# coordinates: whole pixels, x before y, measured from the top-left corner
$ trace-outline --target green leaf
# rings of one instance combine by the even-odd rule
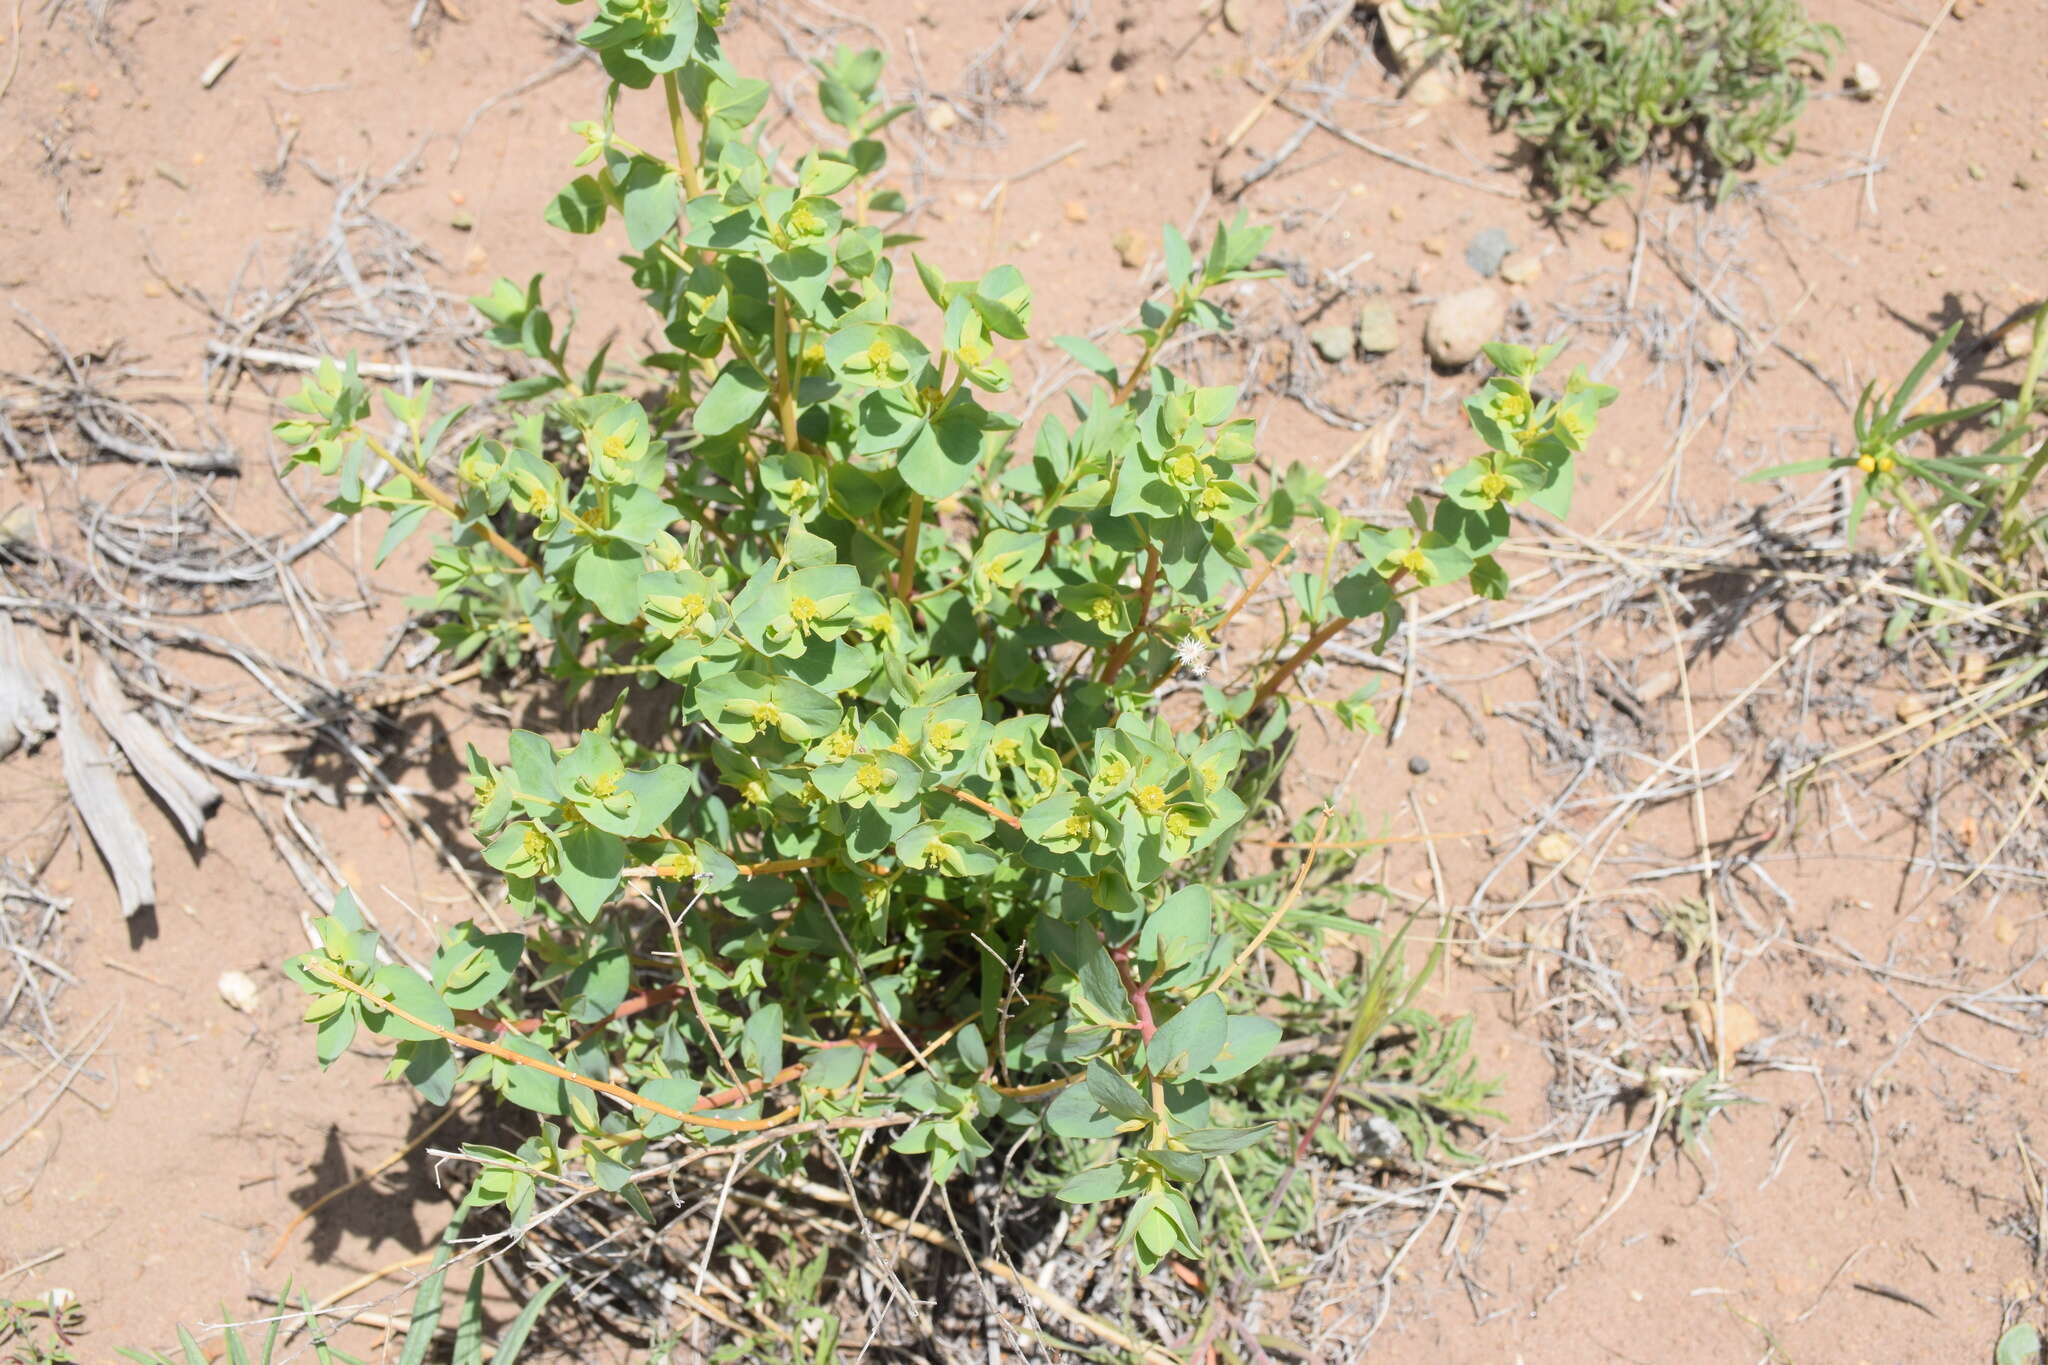
[[[769,395],[769,385],[766,378],[745,361],[735,360],[726,364],[699,403],[692,417],[692,425],[701,436],[720,436],[750,427],[764,409]]]
[[[1228,1017],[1222,1001],[1214,992],[1202,995],[1161,1024],[1146,1049],[1147,1064],[1154,1073],[1166,1079],[1201,1071],[1214,1062],[1226,1043]]]
[[[1085,369],[1099,378],[1113,389],[1118,386],[1118,376],[1114,361],[1095,343],[1082,336],[1063,335],[1054,338],[1055,343]]]
[[[580,236],[597,232],[603,226],[608,206],[603,190],[596,178],[586,175],[578,177],[555,196],[544,212],[545,222]]]
[[[616,890],[625,864],[624,842],[618,835],[587,825],[579,825],[560,835],[561,864],[555,880],[585,922],[593,921]]]
[[[371,990],[418,1019],[451,1031],[454,1026],[454,1016],[430,983],[409,967],[394,963],[379,967],[367,983]],[[405,1040],[428,1040],[438,1038],[438,1034],[365,1001],[363,1005],[363,1023],[373,1032],[387,1038]]]
[[[635,250],[646,251],[670,232],[678,222],[679,206],[676,175],[663,164],[645,156],[633,157],[618,182],[622,213],[629,243]]]
[[[461,1226],[471,1206],[466,1202],[458,1206],[437,1247],[428,1272],[416,1289],[403,1351],[398,1365],[424,1365],[442,1314],[442,1296],[447,1264],[457,1245]]]
[[[1274,1124],[1267,1123],[1244,1129],[1196,1128],[1175,1132],[1175,1139],[1187,1147],[1190,1151],[1207,1156],[1227,1155],[1251,1146],[1264,1139],[1274,1130]]]
[[[1149,914],[1138,936],[1138,954],[1142,960],[1168,970],[1205,956],[1213,936],[1213,906],[1208,887],[1197,885],[1184,888],[1170,896]]]
[[[1145,1120],[1153,1117],[1151,1106],[1140,1091],[1127,1079],[1096,1058],[1088,1064],[1086,1084],[1088,1092],[1097,1105],[1122,1120]]]
[[[450,1365],[483,1365],[483,1343],[484,1331],[483,1296],[486,1268],[480,1264],[473,1273],[459,1310],[450,1356]]]
[[[535,1294],[500,1335],[498,1346],[492,1358],[492,1365],[516,1365],[528,1338],[552,1298],[566,1282],[566,1276],[551,1281]]]
[[[1136,1190],[1131,1182],[1128,1173],[1122,1163],[1116,1163],[1083,1171],[1066,1180],[1056,1192],[1056,1198],[1065,1203],[1081,1205],[1105,1201]]]
[[[2042,1351],[2041,1338],[2036,1328],[2030,1323],[2020,1322],[2007,1329],[1999,1338],[1995,1350],[1994,1365],[2039,1365]]]
[[[1198,1075],[1202,1081],[1219,1082],[1235,1078],[1263,1060],[1281,1040],[1283,1031],[1278,1023],[1257,1015],[1237,1015],[1230,1017],[1226,1025],[1224,1043],[1216,1055]]]

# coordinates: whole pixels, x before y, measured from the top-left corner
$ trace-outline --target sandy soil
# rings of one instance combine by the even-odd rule
[[[1744,1101],[1715,1117],[1702,1144],[1610,1143],[1520,1167],[1412,1217],[1362,1226],[1325,1298],[1332,1360],[1377,1321],[1371,1356],[1392,1361],[1943,1361],[1981,1358],[2015,1304],[2038,1308],[2042,1265],[2021,1140],[2045,1144],[2035,1066],[2047,986],[2038,877],[1986,878],[1959,896],[1955,874],[2015,810],[2014,769],[1821,780],[1797,811],[1772,783],[1780,768],[1869,736],[1920,683],[1875,651],[1872,614],[1804,643],[1849,580],[1764,596],[1752,554],[1741,573],[1642,575],[1595,619],[1568,610],[1421,658],[1395,742],[1311,744],[1292,785],[1306,798],[1345,776],[1392,833],[1485,831],[1439,844],[1442,882],[1470,930],[1431,1007],[1478,1012],[1479,1056],[1508,1083],[1494,1157],[1641,1127],[1657,1104],[1615,1079],[1616,1065],[1700,1065],[1704,1040],[1680,1007],[1701,989],[1657,913],[1700,893],[1701,852],[1745,870],[1721,881],[1726,997],[1754,1020],[1733,1078]],[[1462,255],[1475,232],[1501,227],[1541,270],[1513,293],[1519,324],[1541,337],[1570,322],[1586,364],[1626,335],[1612,408],[1574,525],[1607,546],[1700,548],[1774,490],[1735,481],[1762,465],[1826,452],[1866,380],[1900,375],[1938,327],[1961,317],[1980,333],[2037,295],[2045,251],[2036,224],[2048,175],[2048,8],[1983,0],[1940,27],[1896,104],[1868,193],[1861,174],[1884,103],[1820,94],[1800,125],[1801,152],[1715,213],[1649,191],[1586,222],[1544,225],[1505,162],[1514,144],[1466,100],[1417,108],[1348,32],[1316,69],[1327,118],[1463,182],[1417,172],[1316,130],[1242,194],[1227,193],[1281,148],[1300,120],[1275,109],[1220,164],[1213,148],[1307,31],[1271,0],[1247,3],[1242,35],[1177,4],[1098,0],[1092,6],[856,5],[860,27],[800,3],[749,10],[738,47],[791,84],[814,41],[881,42],[925,109],[904,128],[926,249],[956,274],[1009,259],[1039,286],[1038,335],[1089,331],[1129,313],[1163,218],[1188,227],[1238,209],[1282,226],[1273,248],[1292,276],[1245,298],[1248,346],[1190,361],[1252,380],[1268,462],[1345,468],[1338,487],[1357,507],[1388,507],[1457,452],[1459,378],[1431,373],[1419,337],[1432,298],[1480,282]],[[417,239],[422,277],[452,298],[541,269],[591,333],[640,324],[611,286],[611,241],[569,244],[538,221],[600,84],[531,14],[501,3],[356,8],[137,2],[24,7],[0,66],[20,65],[0,104],[0,292],[0,372],[51,375],[44,330],[194,445],[225,437],[245,469],[210,492],[252,534],[296,536],[306,523],[273,479],[265,425],[285,375],[248,374],[223,397],[201,387],[206,344],[331,228],[338,178],[412,168],[374,207]],[[124,925],[98,859],[67,826],[54,750],[0,764],[1,855],[35,864],[71,905],[53,951],[78,982],[0,1060],[0,1142],[42,1105],[40,1035],[67,1055],[100,1038],[77,1082],[0,1157],[0,1294],[70,1287],[89,1308],[88,1360],[298,1284],[320,1297],[429,1244],[445,1210],[423,1158],[326,1207],[265,1258],[294,1211],[401,1145],[427,1118],[363,1056],[322,1075],[276,963],[303,942],[310,897],[276,850],[296,845],[274,794],[232,792],[197,851],[138,793],[160,874],[154,919]],[[219,604],[204,629],[299,661],[332,687],[377,670],[405,616],[406,564],[359,580],[372,548],[349,529],[298,567],[325,623],[309,635],[286,604]],[[346,879],[402,938],[473,913],[463,886],[409,821],[359,796],[293,807]],[[469,690],[421,702],[381,738],[385,774],[430,825],[462,839],[455,752],[521,703]],[[165,488],[132,464],[13,466],[0,501],[35,508],[46,545],[77,547],[76,508],[160,506]],[[1556,879],[1524,838],[1597,742],[1606,756],[1581,796],[1626,794],[1659,760],[1728,774],[1690,802],[1656,802],[1609,829],[1610,800],[1559,809],[1551,825],[1589,857]],[[1936,10],[1933,0],[1815,0],[1857,60],[1896,80]],[[1396,305],[1403,342],[1391,356],[1323,363],[1301,335],[1378,295]],[[165,647],[178,677],[223,705],[257,695],[247,672],[218,653]],[[255,738],[238,751],[269,771],[358,779],[329,754]],[[1417,843],[1360,865],[1413,899],[1437,883]],[[231,968],[260,985],[253,1011],[230,1009],[214,985]],[[413,358],[476,369],[492,357],[438,345]],[[1535,593],[1575,565],[1525,559]],[[1365,674],[1337,667],[1310,683],[1340,696]],[[240,54],[209,89],[199,74],[233,43]],[[1686,736],[1738,700],[1691,756]],[[2009,390],[2013,366],[1963,376]],[[1670,622],[1687,631],[1684,696]],[[1143,234],[1132,269],[1114,241]]]

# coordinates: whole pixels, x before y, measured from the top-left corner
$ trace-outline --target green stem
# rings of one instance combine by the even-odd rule
[[[675,148],[677,170],[688,197],[694,198],[701,194],[701,185],[694,158],[690,149],[687,124],[678,81],[674,72],[664,74],[663,83],[672,136]]]
[[[908,604],[912,596],[917,546],[925,508],[925,500],[921,494],[913,492],[901,547],[898,569],[897,596]]]
[[[790,352],[790,332],[788,302],[779,288],[774,293],[773,352],[774,384],[778,416],[784,448],[794,451],[798,444],[795,396],[796,363]]]
[[[1158,581],[1161,559],[1157,546],[1147,537],[1145,545],[1147,560],[1141,583],[1133,629],[1114,648],[1106,658],[1097,680],[1105,684],[1112,683],[1126,664],[1145,634],[1151,605]]]
[[[2036,387],[2048,358],[2048,304],[2035,313],[2027,369],[2019,394],[2015,422],[2023,429],[2033,415]],[[2044,440],[2008,490],[2001,518],[2000,548],[2008,547],[2016,537],[2016,525],[2023,501],[2048,465],[2048,440]]]

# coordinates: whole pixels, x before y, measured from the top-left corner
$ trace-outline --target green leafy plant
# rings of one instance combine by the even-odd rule
[[[724,59],[711,2],[604,0],[583,35],[611,76],[602,119],[579,126],[585,171],[547,211],[572,233],[623,222],[628,270],[664,340],[638,367],[574,357],[535,280],[478,299],[494,340],[538,367],[502,396],[529,410],[455,450],[427,392],[372,396],[351,363],[324,366],[277,429],[298,462],[338,481],[337,509],[386,515],[383,557],[432,520],[435,629],[453,657],[539,668],[599,716],[567,747],[515,730],[498,755],[469,750],[476,832],[529,931],[458,927],[423,974],[390,962],[348,895],[319,924],[321,947],[290,962],[326,1065],[364,1030],[394,1044],[392,1070],[437,1104],[470,1080],[540,1120],[518,1149],[472,1146],[474,1199],[525,1220],[544,1186],[602,1187],[652,1218],[637,1181],[658,1144],[749,1144],[772,1175],[822,1139],[851,1157],[878,1130],[942,1181],[988,1156],[1007,1130],[1077,1154],[1062,1200],[1115,1205],[1140,1265],[1203,1252],[1195,1207],[1221,1162],[1267,1135],[1238,1088],[1281,1040],[1264,954],[1278,941],[1319,942],[1294,905],[1316,848],[1256,905],[1211,890],[1277,773],[1299,669],[1353,621],[1392,633],[1411,595],[1456,584],[1498,599],[1512,505],[1568,514],[1576,458],[1613,393],[1577,372],[1552,390],[1536,385],[1561,348],[1489,347],[1499,371],[1465,405],[1485,448],[1392,528],[1343,515],[1304,469],[1263,480],[1233,388],[1195,386],[1154,361],[1176,332],[1230,326],[1216,289],[1256,278],[1267,229],[1218,223],[1203,251],[1167,228],[1164,293],[1143,303],[1128,369],[1083,337],[1057,339],[1087,376],[1027,439],[999,403],[1011,386],[1005,351],[1030,336],[1033,297],[1013,267],[959,281],[925,258],[899,278],[881,129],[903,110],[882,96],[880,54],[841,51],[819,67],[818,101],[846,143],[800,154],[769,147],[757,121],[771,91]],[[1312,530],[1321,534],[1240,675],[1204,677],[1221,633]],[[625,91],[660,89],[674,147],[635,147],[612,121]],[[1370,729],[1371,703],[1356,695],[1332,710],[1339,724]],[[1170,717],[1159,696],[1176,674],[1198,684]]]
[[[2042,1355],[2042,1342],[2038,1331],[2031,1323],[2019,1322],[2008,1328],[2000,1335],[1994,1351],[1994,1365],[2039,1365]]]
[[[547,1306],[563,1283],[559,1279],[548,1284],[532,1297],[502,1331],[493,1347],[488,1341],[483,1299],[485,1268],[480,1264],[473,1272],[458,1312],[451,1344],[444,1358],[452,1365],[516,1365]],[[234,1324],[222,1328],[221,1349],[207,1352],[183,1326],[177,1327],[178,1356],[129,1348],[120,1349],[117,1354],[140,1365],[205,1365],[223,1359],[230,1365],[271,1365],[290,1349],[296,1332],[285,1333],[287,1323],[300,1318],[300,1313],[282,1312],[267,1320],[267,1329],[253,1350]],[[468,1199],[458,1206],[443,1234],[426,1275],[416,1287],[399,1365],[421,1365],[429,1358],[442,1317],[444,1280],[463,1223],[476,1202]],[[321,1365],[367,1365],[362,1359],[333,1346],[319,1314],[302,1294],[300,1306],[314,1359]],[[278,1298],[281,1304],[292,1300],[290,1284]]]
[[[58,1290],[36,1297],[0,1300],[0,1350],[8,1362],[19,1362],[23,1365],[67,1365],[82,1358],[75,1353],[75,1337],[85,1329],[85,1308],[66,1292]]]
[[[1617,177],[1624,169],[1653,156],[1668,159],[1683,181],[1724,192],[1731,173],[1783,160],[1795,144],[1791,129],[1804,104],[1807,79],[1823,70],[1841,40],[1836,29],[1810,20],[1800,0],[1692,0],[1676,5],[1659,0],[1438,0],[1410,5],[1416,22],[1483,78],[1495,120],[1512,127],[1533,151],[1538,178],[1554,195],[1558,209],[1587,208],[1621,192]]]
[[[2037,420],[2044,403],[2039,384],[2048,350],[2048,305],[2027,318],[2031,343],[2023,378],[2014,397],[1943,409],[1937,403],[1938,388],[1928,383],[1955,344],[1962,324],[1952,324],[1931,343],[1895,390],[1883,393],[1874,382],[1862,391],[1854,411],[1854,448],[1840,455],[1777,466],[1749,476],[1758,481],[1842,469],[1853,481],[1847,536],[1852,547],[1871,508],[1901,514],[1910,522],[1921,545],[1913,569],[1920,600],[1902,600],[1888,626],[1887,637],[1894,642],[1918,620],[1937,624],[1952,610],[1942,605],[2001,600],[2030,590],[2048,570],[2048,511],[2034,498],[2048,455]],[[1972,435],[1980,439],[1973,454],[1957,449]]]
[[[287,1319],[296,1315],[283,1312],[270,1318],[253,1352],[237,1326],[229,1325],[222,1329],[220,1350],[206,1351],[182,1325],[176,1329],[179,1348],[176,1356],[141,1349],[119,1348],[116,1354],[139,1365],[206,1365],[213,1360],[224,1360],[229,1365],[270,1365],[292,1344],[284,1332]],[[303,1295],[299,1296],[310,1338],[311,1351],[318,1365],[365,1365],[361,1359],[331,1346],[317,1314],[310,1312],[310,1304]],[[291,1288],[288,1282],[279,1299],[280,1303],[291,1301]]]

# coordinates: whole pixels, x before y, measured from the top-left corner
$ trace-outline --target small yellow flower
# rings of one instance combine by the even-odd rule
[[[1856,463],[1859,470],[1867,475],[1875,473],[1877,469],[1877,463],[1876,458],[1868,454],[1863,454],[1858,459]]]
[[[872,794],[881,790],[888,783],[888,773],[880,764],[871,761],[861,766],[856,775],[856,782],[862,791]]]
[[[1149,784],[1135,791],[1133,798],[1140,811],[1147,815],[1157,815],[1166,808],[1166,795],[1162,787],[1156,784]]]

